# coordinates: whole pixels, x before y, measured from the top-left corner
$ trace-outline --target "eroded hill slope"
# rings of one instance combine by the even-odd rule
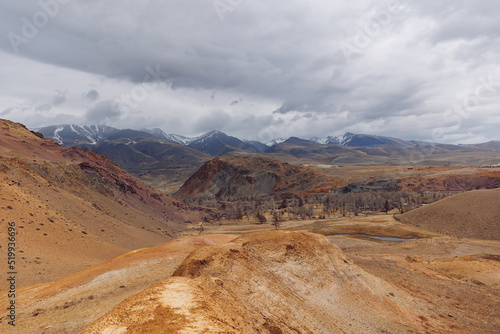
[[[186,221],[198,221],[207,211],[186,205],[146,185],[124,171],[107,157],[88,150],[75,148],[64,148],[50,140],[46,140],[30,132],[21,124],[0,120],[0,210],[2,226],[15,221],[17,230],[17,269],[23,273],[18,282],[20,286],[36,283],[52,281],[119,255],[129,250],[157,245],[169,240],[183,229]],[[7,228],[1,228],[0,238],[6,238]],[[1,253],[5,252],[5,248],[0,248]],[[2,281],[0,288],[5,287]]]
[[[329,242],[324,236],[304,232],[273,231],[256,233],[238,238],[227,244],[200,248],[192,253],[181,265],[172,276],[126,300],[81,333],[295,333],[446,333],[447,319],[437,319],[430,325],[422,326],[422,319],[437,318],[428,309],[425,301],[410,298],[405,292],[366,272],[351,262],[338,247]]]
[[[200,197],[230,200],[254,196],[264,196],[276,194],[281,195],[306,193],[325,192],[345,184],[341,179],[316,172],[308,168],[290,164],[271,159],[259,157],[229,157],[214,159],[205,163],[179,190],[175,195],[181,197]]]
[[[172,274],[189,254],[200,247],[228,242],[237,237],[230,235],[209,235],[211,236],[192,237],[173,240],[159,246],[131,251],[118,257],[94,267],[82,271],[52,283],[41,284],[20,289],[17,300],[18,306],[18,322],[16,326],[17,333],[45,334],[78,333],[91,323],[111,310],[118,304],[127,298],[136,294]],[[6,316],[8,312],[6,308],[0,311],[0,333],[8,333],[11,329]],[[0,305],[6,305],[9,301],[6,294],[0,294]]]

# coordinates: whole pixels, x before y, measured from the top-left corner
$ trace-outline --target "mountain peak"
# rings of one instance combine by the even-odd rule
[[[118,129],[104,125],[88,125],[66,124],[50,126],[34,129],[33,130],[42,133],[46,138],[51,139],[63,146],[75,146],[84,144],[93,145],[93,146],[104,140],[110,135],[119,131]]]
[[[214,130],[210,131],[199,137],[200,138],[204,138],[212,136],[224,135],[227,136],[225,133],[219,130]]]

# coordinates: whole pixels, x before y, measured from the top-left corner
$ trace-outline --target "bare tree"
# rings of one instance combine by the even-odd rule
[[[281,224],[282,219],[281,215],[279,211],[276,211],[273,215],[273,220],[272,225],[275,226],[275,229],[278,230]]]

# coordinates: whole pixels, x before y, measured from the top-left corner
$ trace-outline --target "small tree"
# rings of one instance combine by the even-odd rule
[[[281,221],[282,221],[281,216],[279,212],[275,212],[273,215],[273,220],[272,225],[274,226],[276,230],[279,229]]]
[[[260,213],[258,213],[256,217],[257,217],[257,218],[261,225],[262,224],[264,223],[267,222],[267,219],[264,214]]]
[[[388,214],[388,212],[390,209],[390,205],[388,200],[387,199],[385,200],[384,209],[385,213]]]

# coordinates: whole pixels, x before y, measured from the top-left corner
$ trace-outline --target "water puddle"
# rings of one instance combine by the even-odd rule
[[[417,238],[407,238],[389,237],[385,237],[369,235],[361,234],[337,234],[334,236],[352,236],[365,237],[379,240],[388,241],[394,241],[398,242],[409,241],[417,240]]]

